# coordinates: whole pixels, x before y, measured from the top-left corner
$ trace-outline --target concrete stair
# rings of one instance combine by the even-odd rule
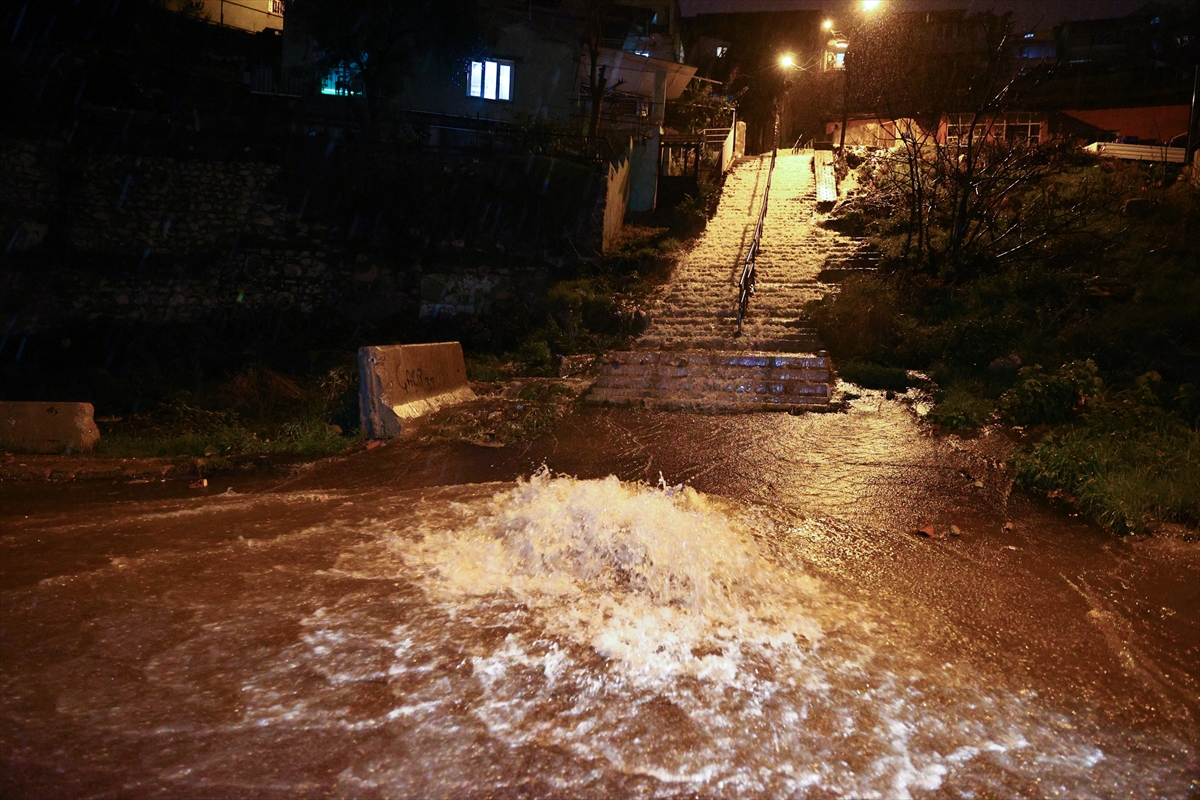
[[[681,259],[655,307],[648,309],[651,325],[635,345],[636,353],[611,353],[589,398],[592,402],[666,408],[720,411],[786,410],[830,403],[829,364],[819,337],[803,313],[804,304],[837,289],[835,284],[853,271],[872,268],[876,260],[865,252],[865,242],[819,225],[817,160],[832,178],[832,166],[825,153],[781,153],[777,160],[757,268],[757,291],[750,304],[740,337],[737,333],[737,282],[762,204],[769,157],[741,160],[727,176],[718,209],[703,235]]]
[[[648,408],[706,411],[789,411],[797,408],[826,405],[830,402],[830,365],[827,357],[801,353],[714,351],[640,351],[612,352],[605,359],[587,401],[599,404],[638,405]]]

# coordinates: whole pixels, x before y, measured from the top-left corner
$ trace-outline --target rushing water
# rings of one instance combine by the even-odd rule
[[[797,514],[795,507],[731,500],[685,487],[606,478],[580,479],[540,470],[521,480],[381,491],[349,486],[222,494],[205,500],[149,498],[83,504],[76,515],[50,510],[5,522],[2,729],[5,796],[418,797],[1186,797],[1198,791],[1192,639],[1165,640],[1195,634],[1195,609],[1160,608],[1169,620],[1149,645],[1134,608],[1150,601],[1119,558],[1104,563],[1136,599],[1115,602],[1102,576],[1077,568],[1050,592],[1032,570],[1014,596],[1073,607],[1040,611],[1049,645],[1029,639],[1023,623],[990,621],[986,593],[973,598],[983,622],[937,598],[939,585],[963,594],[994,578],[993,551],[1019,556],[1018,545],[963,539],[938,552],[909,536],[884,547],[881,533],[848,519]],[[854,539],[873,569],[846,568],[839,553]],[[1195,553],[1183,544],[1184,578],[1194,576]]]

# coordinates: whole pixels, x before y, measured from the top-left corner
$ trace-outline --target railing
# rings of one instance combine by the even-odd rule
[[[810,138],[806,143],[804,141],[803,133],[796,141],[792,149],[793,154],[798,154],[807,149],[812,149],[814,144],[814,139]]]
[[[756,272],[756,259],[759,252],[768,206],[770,188],[778,150],[776,146],[772,152],[771,161],[761,207],[753,237],[750,243],[739,282],[739,302],[737,318],[737,336],[742,334],[743,322],[750,298],[755,292]]]
[[[256,65],[249,66],[247,80],[251,93],[289,97],[303,97],[315,90],[315,82],[310,70],[294,69],[279,69],[269,65]]]

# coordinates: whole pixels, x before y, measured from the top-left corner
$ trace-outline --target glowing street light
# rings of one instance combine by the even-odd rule
[[[823,28],[828,31],[832,30],[834,23],[832,19],[826,19],[823,23]]]
[[[785,68],[792,68],[796,65],[794,57],[790,54],[784,54],[780,59],[780,65]]]
[[[862,5],[862,11],[873,11],[877,9],[881,4],[881,0],[863,0]]]

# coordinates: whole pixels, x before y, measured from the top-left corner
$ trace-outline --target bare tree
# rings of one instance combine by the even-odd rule
[[[886,155],[876,182],[907,211],[902,255],[920,268],[952,282],[985,264],[1030,255],[1042,245],[1083,230],[1097,208],[1112,201],[1098,182],[1086,176],[1060,181],[1071,148],[1065,142],[1012,136],[1006,123],[1027,77],[1013,69],[1011,55],[1014,40],[1008,15],[976,14],[963,20],[976,42],[975,50],[954,60],[930,58],[917,30],[893,31],[882,41],[906,41],[910,46],[863,53],[863,90],[875,93],[875,102],[895,123],[898,146]]]

